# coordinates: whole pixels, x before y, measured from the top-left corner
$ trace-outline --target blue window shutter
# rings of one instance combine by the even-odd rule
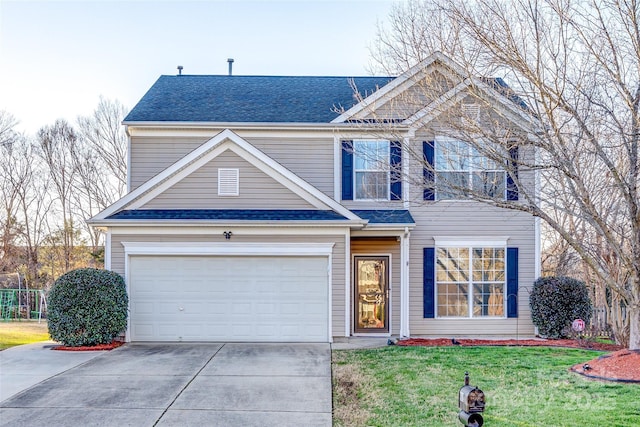
[[[423,318],[435,318],[435,248],[431,247],[423,248],[423,311],[424,309]]]
[[[507,318],[514,318],[518,317],[518,248],[507,248],[507,296],[506,294],[507,302]]]
[[[423,169],[423,177],[424,185],[423,200],[435,200],[435,190],[434,183],[435,177],[433,168],[434,166],[434,141],[423,141],[423,149],[424,159],[425,165]]]
[[[509,165],[510,172],[507,172],[507,181],[506,185],[507,189],[507,201],[517,201],[519,198],[518,189],[514,179],[518,177],[518,147],[513,147],[509,149],[510,158]]]
[[[342,143],[342,200],[353,200],[353,172],[354,166],[353,143],[349,140],[344,140]]]
[[[390,198],[392,200],[402,200],[402,149],[401,142],[397,141],[392,141],[390,144],[390,165],[391,169]]]

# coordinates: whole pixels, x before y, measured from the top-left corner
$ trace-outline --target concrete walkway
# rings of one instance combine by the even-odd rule
[[[74,352],[52,351],[51,348],[60,344],[49,341],[12,347],[0,352],[0,402],[1,402],[18,393],[51,377],[73,368],[101,355],[105,351]]]
[[[0,402],[0,426],[64,425],[69,426],[109,426],[116,425],[147,426],[240,426],[331,426],[331,352],[329,344],[245,344],[187,343],[181,344],[131,344],[100,354],[58,352],[40,349],[41,358],[49,358],[51,353],[62,354],[78,365],[41,382]],[[10,359],[15,356],[3,353],[0,375],[2,389],[17,377]],[[38,364],[37,357],[26,350],[16,350],[32,360],[21,365]],[[83,361],[71,358],[88,358]]]

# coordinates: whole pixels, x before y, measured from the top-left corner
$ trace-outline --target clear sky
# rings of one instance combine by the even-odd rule
[[[73,122],[78,115],[89,115],[97,105],[100,96],[118,100],[131,109],[161,74],[177,74],[176,66],[183,65],[183,74],[227,74],[227,58],[234,58],[233,73],[239,75],[335,75],[356,76],[369,74],[370,51],[376,32],[376,24],[387,19],[393,0],[227,1],[208,0],[194,1],[131,0],[127,1],[54,1],[0,0],[0,110],[7,110],[21,122],[17,129],[31,134],[61,117]]]

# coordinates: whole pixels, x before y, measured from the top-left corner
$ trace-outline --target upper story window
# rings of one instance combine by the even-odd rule
[[[354,166],[354,174],[355,200],[389,200],[390,188],[390,141],[375,141],[357,140],[353,142]]]
[[[471,192],[488,197],[505,198],[506,192],[506,172],[494,161],[484,156],[470,144],[455,139],[437,138],[435,142],[435,175],[438,200],[463,199]]]
[[[403,192],[402,142],[398,141],[380,140],[341,140],[341,200],[392,201],[402,200]]]

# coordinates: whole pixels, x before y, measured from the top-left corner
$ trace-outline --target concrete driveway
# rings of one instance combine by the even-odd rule
[[[0,403],[0,426],[62,425],[69,426],[287,426],[331,426],[331,350],[329,344],[298,344],[214,343],[164,344],[130,344],[100,355],[79,366],[48,379]]]

